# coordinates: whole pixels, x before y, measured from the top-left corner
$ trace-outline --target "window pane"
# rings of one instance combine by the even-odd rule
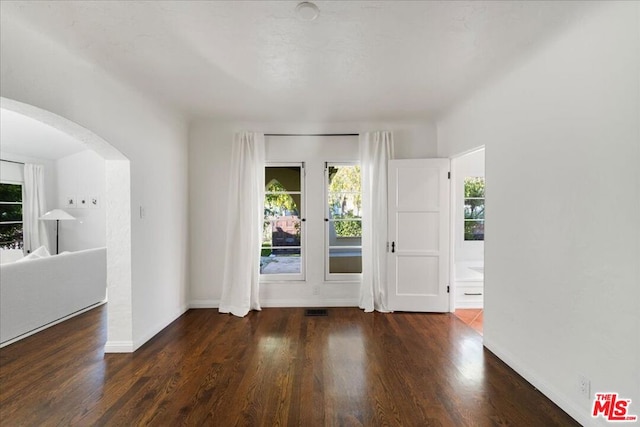
[[[359,165],[337,165],[328,167],[328,206],[330,218],[345,218],[360,217],[362,205],[361,188],[361,177]]]
[[[360,165],[335,165],[333,166],[329,166],[328,170],[329,174],[329,185],[328,189],[330,193],[348,192],[361,193],[361,180]]]
[[[301,192],[301,166],[287,166],[285,167],[265,167],[265,179],[266,191],[271,192],[281,192],[285,191],[292,192]]]
[[[265,221],[263,225],[262,246],[272,246],[272,225],[271,221]]]
[[[291,194],[281,193],[283,194],[266,194],[264,207],[265,219],[273,219],[281,217],[299,217],[300,215],[299,209],[301,196],[300,194],[289,195]]]
[[[301,238],[301,224],[300,220],[290,217],[281,217],[271,222],[271,242],[273,246],[300,246]]]
[[[339,193],[328,193],[329,217],[332,218],[342,219],[355,218],[361,218],[361,209],[362,201],[360,193],[350,193],[343,192]]]
[[[485,197],[485,182],[484,177],[467,177],[464,181],[464,198],[478,197],[482,198]]]
[[[271,248],[271,250],[267,249],[262,250],[260,273],[263,274],[299,274],[301,271],[301,248]],[[264,255],[268,252],[271,252],[267,255]]]
[[[465,199],[464,214],[464,219],[484,219],[485,201],[484,199]]]
[[[333,248],[329,250],[329,273],[362,273],[362,252],[361,248],[344,249],[340,248]]]
[[[0,224],[0,248],[4,249],[17,248],[23,248],[23,229],[22,224]]]
[[[464,240],[484,240],[484,220],[475,221],[471,220],[472,221],[465,221],[465,229]]]
[[[18,202],[22,201],[22,186],[15,184],[8,184],[4,183],[0,185],[0,202]]]
[[[265,166],[265,190],[263,231],[261,253],[261,262],[260,273],[266,275],[274,275],[291,274],[290,279],[302,279],[301,257],[302,201],[302,166]]]
[[[9,221],[22,221],[22,204],[0,204],[0,221],[4,222]]]
[[[330,246],[333,246],[334,237],[339,240],[345,238],[350,238],[357,237],[361,238],[362,234],[362,224],[360,220],[341,220],[337,221],[330,221],[329,226]]]

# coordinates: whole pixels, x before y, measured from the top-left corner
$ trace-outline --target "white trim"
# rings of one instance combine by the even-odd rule
[[[6,346],[21,340],[44,330],[48,328],[63,322],[104,304],[108,301],[106,299],[102,301],[92,305],[73,313],[40,327],[25,333],[19,336],[12,339],[6,341],[0,344],[0,349]]]
[[[104,348],[104,353],[133,353],[134,349],[133,341],[107,341]]]
[[[218,308],[219,308],[220,300],[218,299],[209,299],[207,300],[193,300],[188,304],[188,308],[191,309]]]
[[[508,351],[505,350],[485,336],[483,339],[484,346],[495,355],[503,362],[513,369],[526,380],[569,415],[584,426],[593,426],[597,425],[596,421],[590,416],[590,411],[588,407],[582,408],[572,402],[570,398],[563,393],[558,391],[552,384],[540,379],[542,376],[532,370],[524,364],[516,357]]]
[[[133,341],[133,348],[132,352],[135,351],[158,334],[186,312],[189,308],[188,303],[179,308],[177,312],[176,312],[170,317],[168,321],[163,321],[158,323],[155,327],[151,329],[145,334],[138,338]],[[106,345],[105,347],[105,353],[106,351]]]
[[[304,298],[288,299],[277,299],[261,300],[260,302],[262,307],[267,308],[292,308],[315,307],[358,307],[359,303],[359,299],[357,297],[353,298],[325,298],[316,297],[308,299]]]
[[[456,198],[455,185],[452,185],[455,181],[457,177],[456,165],[456,161],[462,157],[487,149],[485,145],[481,145],[459,153],[450,155],[450,175],[449,184],[450,198],[449,202],[450,210],[449,240],[450,238],[449,279],[450,292],[449,295],[449,311],[453,313],[457,307],[455,296],[457,286],[456,285],[455,264],[456,229],[455,225],[457,220],[456,213]],[[485,195],[485,207],[486,205],[486,193]],[[458,308],[465,308],[462,305]],[[485,164],[486,166],[486,157]]]
[[[262,307],[269,308],[292,308],[315,307],[358,307],[359,302],[357,297],[351,298],[339,298],[335,299],[329,298],[321,298],[315,297],[312,299],[301,298],[293,299],[275,299],[261,300],[260,303]],[[189,304],[189,309],[219,308],[219,300],[192,300]]]

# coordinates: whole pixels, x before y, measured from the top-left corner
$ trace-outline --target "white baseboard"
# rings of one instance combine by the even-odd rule
[[[173,322],[179,317],[185,313],[188,309],[188,305],[185,304],[173,313],[173,315],[169,316],[168,319],[158,323],[156,326],[148,330],[144,335],[133,341],[133,351],[135,351]]]
[[[184,305],[175,312],[168,319],[158,323],[155,327],[148,330],[144,335],[133,341],[107,341],[104,348],[104,353],[130,353],[134,352],[152,338],[174,321],[188,310],[188,306]]]
[[[264,300],[260,301],[260,306],[267,308],[272,308],[279,307],[283,308],[320,307],[358,307],[359,303],[358,299],[345,298],[343,299],[325,299],[316,297],[312,299],[278,299]]]
[[[358,307],[359,301],[356,299],[344,298],[346,299],[327,299],[316,298],[312,299],[279,299],[261,300],[260,303],[261,307],[270,308],[275,308],[279,307],[283,308],[304,307]],[[189,304],[189,309],[214,308],[218,308],[221,300],[192,300]]]
[[[134,349],[133,341],[107,341],[104,348],[104,353],[133,353]]]
[[[192,300],[189,304],[189,309],[215,308],[219,307],[220,300]]]
[[[595,426],[596,422],[590,415],[589,411],[581,408],[569,399],[565,394],[558,391],[552,385],[545,381],[541,380],[542,376],[533,371],[512,354],[489,340],[485,336],[483,340],[485,347],[493,353],[506,364],[513,369],[535,387],[543,394],[583,426]]]
[[[0,348],[1,348],[16,342],[35,334],[60,323],[84,313],[92,309],[105,304],[107,300],[102,301],[92,305],[59,319],[21,335],[10,340],[8,340],[0,344]]]

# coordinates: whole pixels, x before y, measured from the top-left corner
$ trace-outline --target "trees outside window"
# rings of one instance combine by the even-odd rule
[[[485,204],[485,182],[484,177],[469,177],[464,179],[464,241],[480,241],[484,240]]]
[[[23,228],[22,205],[22,185],[18,184],[0,183],[0,249],[23,249]]]

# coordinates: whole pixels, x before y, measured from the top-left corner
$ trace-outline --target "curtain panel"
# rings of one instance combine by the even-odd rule
[[[362,179],[362,202],[363,206],[362,223],[362,256],[363,270],[359,306],[366,312],[376,311],[388,312],[386,295],[387,277],[387,256],[386,252],[387,238],[387,181],[388,161],[394,157],[393,138],[392,132],[387,131],[377,131],[360,134],[360,155]]]
[[[44,222],[38,219],[47,211],[46,208],[44,166],[35,164],[24,164],[24,171],[23,202],[23,230],[24,250],[28,253],[44,245],[49,250],[49,241],[46,227]]]
[[[243,132],[236,135],[233,144],[229,187],[225,266],[224,270],[222,295],[219,307],[220,313],[229,313],[241,317],[246,316],[250,310],[260,310],[259,297],[260,249],[262,229],[264,194],[264,173],[265,159],[264,134],[249,132]]]

